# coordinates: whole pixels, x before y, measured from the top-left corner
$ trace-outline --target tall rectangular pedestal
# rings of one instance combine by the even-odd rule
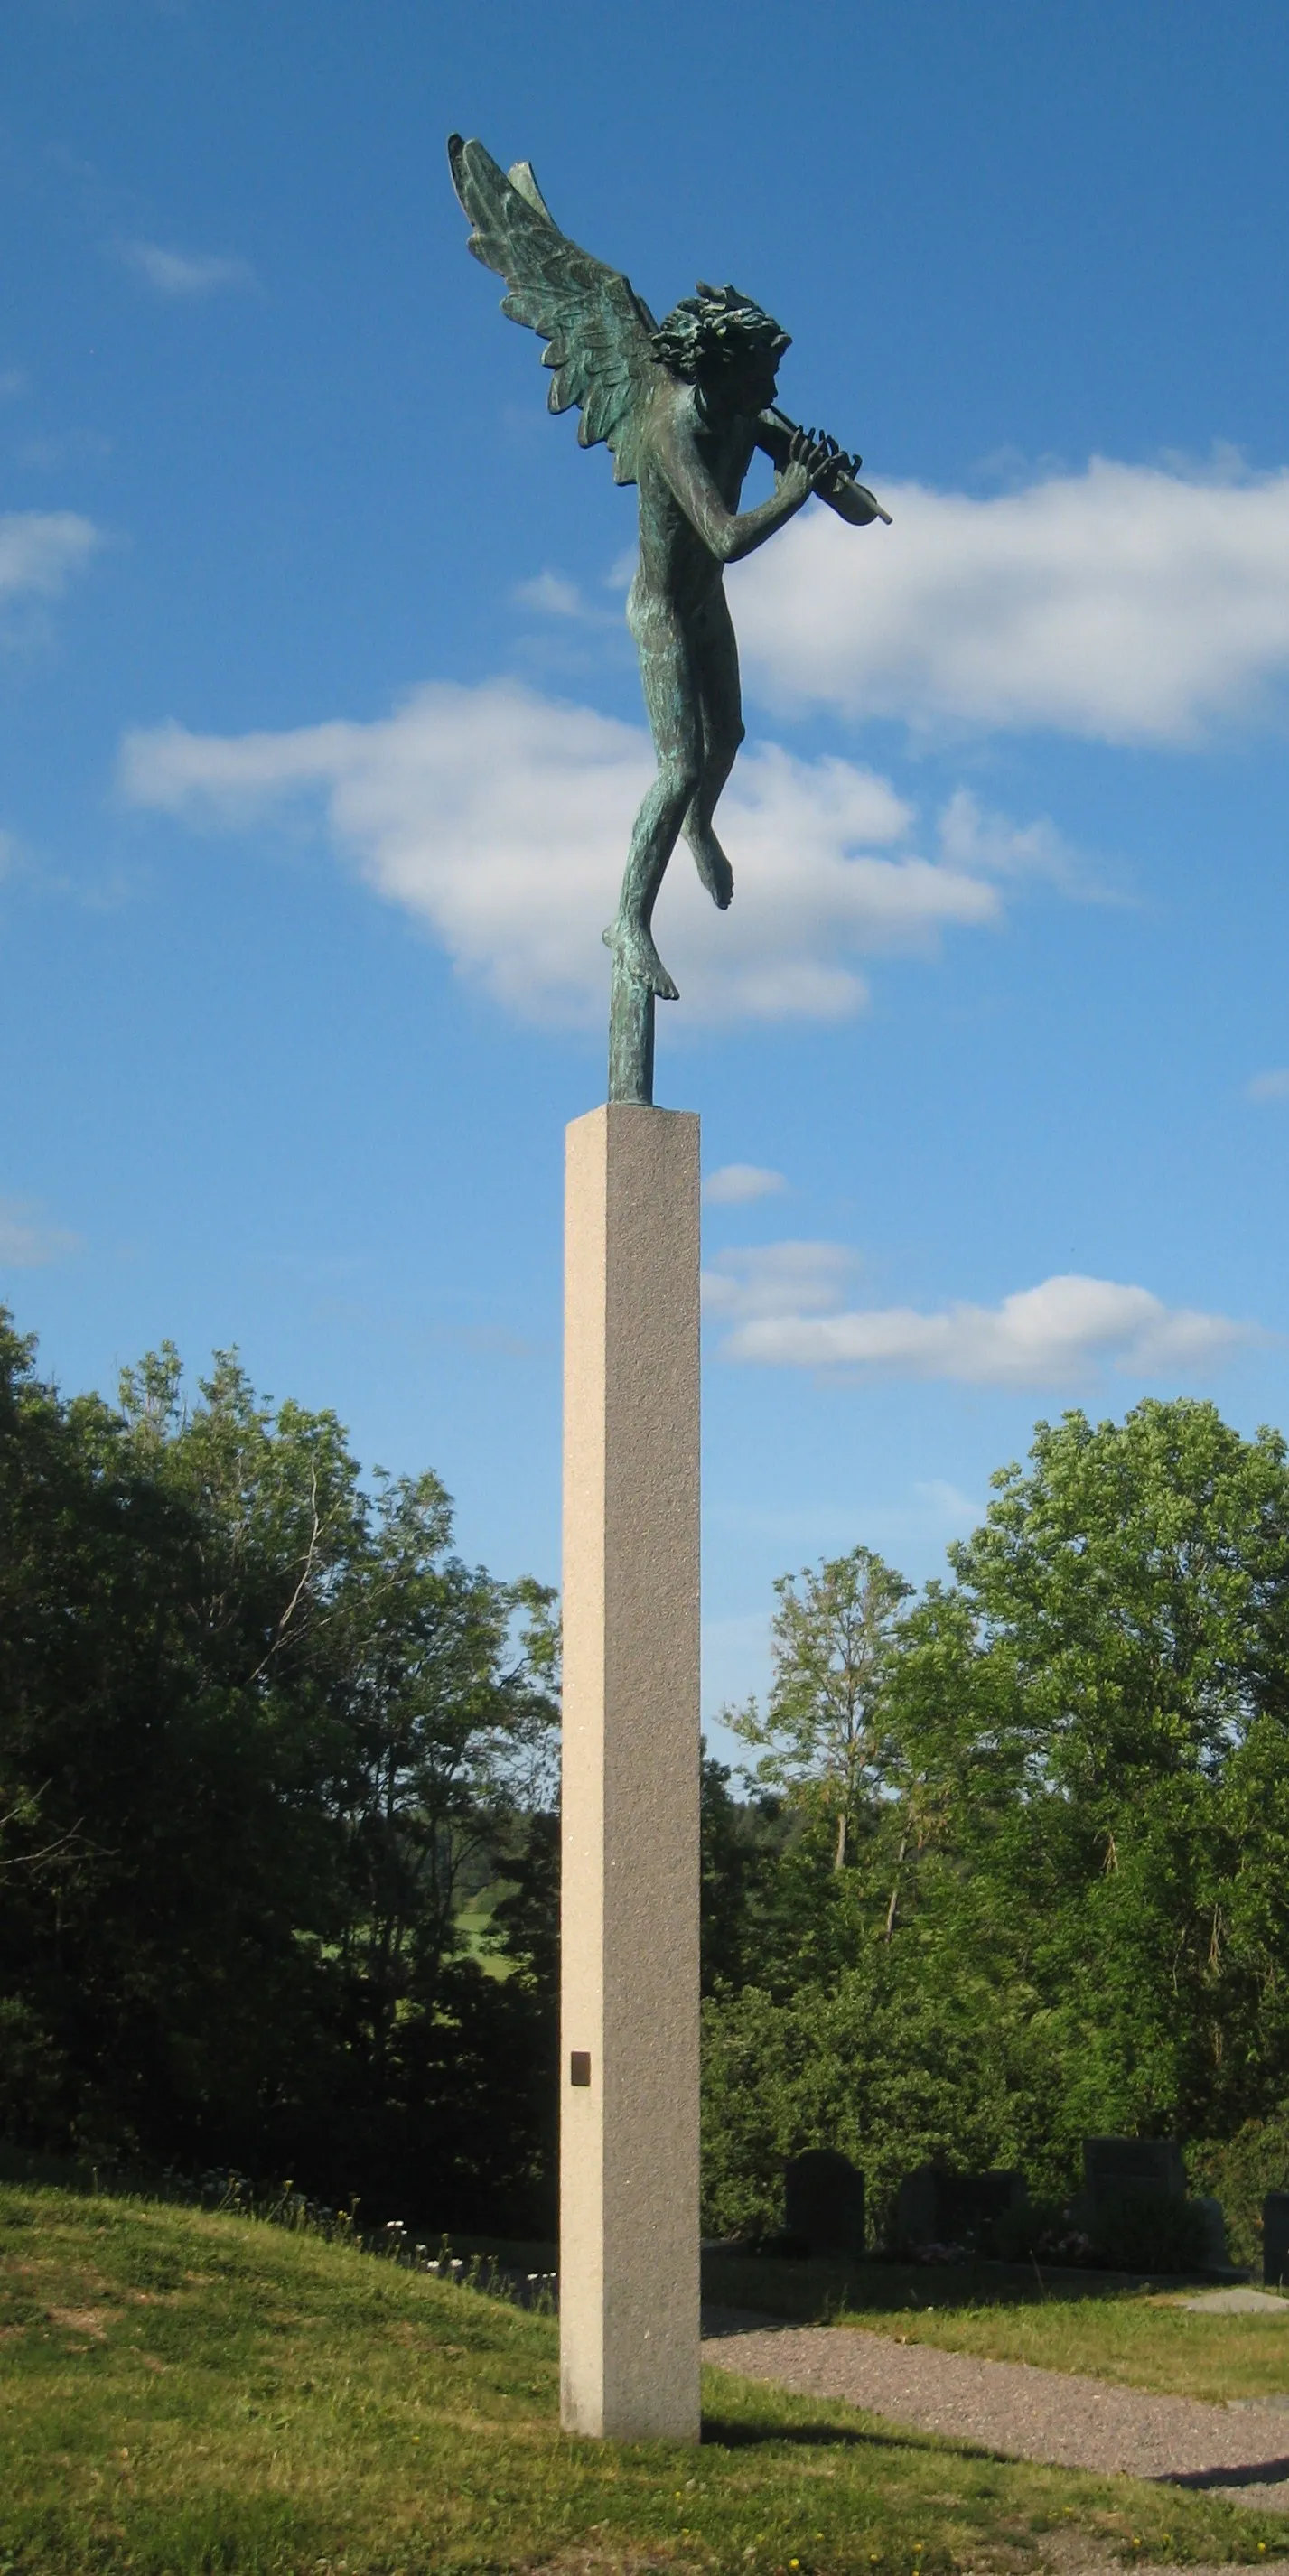
[[[567,1129],[565,1384],[560,2336],[562,2423],[582,2435],[697,2440],[699,2433],[698,2009],[699,2005],[699,1121],[695,1115],[613,1103]]]

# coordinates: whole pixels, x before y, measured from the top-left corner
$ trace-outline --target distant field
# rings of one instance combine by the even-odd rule
[[[1220,2315],[1191,2313],[1175,2305],[1176,2292],[1109,2286],[1106,2277],[1056,2271],[1042,2276],[1003,2266],[832,2265],[707,2256],[704,2266],[705,2293],[711,2299],[798,2320],[856,2326],[946,2349],[1091,2375],[1156,2391],[1217,2400],[1289,2394],[1289,2298],[1278,2314]]]
[[[317,2238],[181,2208],[14,2185],[0,2190],[0,2570],[11,2576],[424,2576],[504,2576],[504,2571],[705,2571],[705,2576],[914,2576],[914,2571],[1037,2569],[1051,2534],[1073,2530],[1125,2557],[1257,2561],[1285,2545],[1284,2523],[1205,2496],[1018,2465],[923,2436],[896,2437],[863,2415],[709,2372],[702,2450],[569,2442],[558,2433],[553,2323]]]
[[[474,1958],[487,1974],[504,1982],[513,1972],[515,1960],[488,1947],[488,1937],[497,1906],[514,1891],[514,1881],[494,1880],[470,1896],[457,1911],[456,1924],[459,1946],[463,1953]]]

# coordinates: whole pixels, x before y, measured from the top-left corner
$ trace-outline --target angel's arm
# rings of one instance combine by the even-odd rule
[[[786,439],[783,463],[776,471],[776,490],[765,502],[742,514],[729,511],[685,428],[674,416],[669,420],[655,421],[651,445],[672,493],[709,552],[721,563],[735,562],[752,553],[796,513],[833,466],[836,451],[829,442],[813,442],[800,429]]]

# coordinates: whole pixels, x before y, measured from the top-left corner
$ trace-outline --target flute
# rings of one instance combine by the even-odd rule
[[[843,452],[837,458],[838,482],[832,487],[816,485],[816,494],[850,525],[865,526],[877,519],[888,525],[893,524],[892,518],[869,489],[856,480],[856,471],[863,460],[858,456],[851,457]],[[776,405],[770,405],[761,415],[762,421],[773,422],[785,435],[775,439],[773,448],[766,442],[772,461],[779,465],[786,460],[788,440],[798,432],[798,425]]]

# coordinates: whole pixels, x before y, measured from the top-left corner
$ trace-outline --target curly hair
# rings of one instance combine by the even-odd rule
[[[706,363],[726,361],[746,353],[760,352],[777,360],[790,344],[790,337],[765,310],[730,284],[717,288],[699,280],[695,295],[678,303],[651,336],[653,351],[661,363],[682,380],[693,383]]]

